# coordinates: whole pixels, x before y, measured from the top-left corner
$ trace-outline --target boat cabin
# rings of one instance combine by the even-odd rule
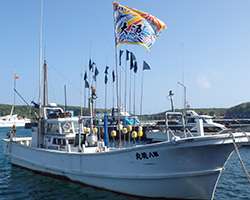
[[[44,147],[48,149],[58,150],[65,151],[69,151],[68,147],[74,147],[78,145],[79,145],[79,141],[78,137],[80,132],[81,138],[81,143],[85,145],[86,134],[83,130],[83,125],[79,123],[77,118],[51,118],[53,119],[48,119],[45,121],[44,128]]]

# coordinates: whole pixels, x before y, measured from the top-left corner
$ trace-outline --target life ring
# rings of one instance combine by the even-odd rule
[[[71,127],[70,123],[68,122],[67,122],[63,124],[62,129],[63,127],[64,132],[69,132],[69,131]]]

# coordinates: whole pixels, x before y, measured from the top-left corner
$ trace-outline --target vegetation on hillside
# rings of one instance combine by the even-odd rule
[[[226,114],[250,114],[250,102],[246,103],[243,103],[230,108],[190,108],[188,109],[196,111],[198,114],[202,115],[203,114],[212,116]],[[34,118],[36,117],[35,112],[38,113],[38,110],[33,107],[35,106],[17,105],[14,108],[13,114],[17,114],[20,116],[30,118]],[[10,114],[12,106],[13,105],[4,104],[0,104],[0,116],[4,116]],[[81,112],[81,108],[76,106],[67,106],[66,110],[70,110],[74,111],[74,116],[79,116]],[[155,119],[164,117],[164,115],[166,111],[163,111],[165,112],[153,114],[149,116],[143,116],[146,118],[151,119],[149,118],[153,118]],[[106,110],[102,109],[96,109],[96,113],[97,112],[103,113]],[[87,113],[88,109],[87,108],[83,108],[83,113]],[[178,109],[174,110],[177,112],[182,112],[182,110]],[[64,108],[64,106],[60,105],[57,106]]]
[[[17,114],[20,116],[28,118],[35,118],[37,117],[36,114],[38,115],[38,109],[37,109],[33,106],[19,105],[15,105],[17,106],[14,106],[13,114]],[[3,116],[8,115],[11,113],[12,105],[4,104],[0,104],[0,116]],[[80,107],[72,106],[67,106],[66,110],[68,110],[73,111],[75,116],[79,116],[81,113],[81,109]],[[88,113],[88,109],[87,108],[83,108],[82,110],[83,114],[87,114]],[[104,109],[96,109],[96,112],[101,112],[101,113],[105,111]],[[59,105],[57,106],[65,109],[65,106]]]
[[[228,109],[227,110],[227,114],[250,114],[250,102],[246,102],[248,103],[243,103],[235,106]]]

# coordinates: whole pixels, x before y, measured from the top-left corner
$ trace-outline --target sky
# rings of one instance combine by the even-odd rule
[[[145,47],[140,45],[122,44],[118,46],[117,50],[128,50],[133,52],[138,62],[138,71],[136,75],[132,74],[130,83],[130,74],[128,72],[126,100],[127,109],[130,107],[134,108],[136,114],[140,113],[141,101],[141,92],[143,92],[142,107],[142,114],[151,114],[165,111],[171,109],[169,98],[169,90],[174,92],[174,108],[183,108],[183,87],[179,83],[183,84],[186,89],[186,102],[192,108],[227,108],[250,101],[250,21],[250,0],[177,0],[173,1],[169,0],[119,0],[119,4],[146,12],[162,20],[167,27],[153,45],[149,53]],[[73,0],[43,0],[42,44],[42,59],[48,62],[48,101],[59,104],[65,104],[65,96],[64,87],[66,87],[66,93],[67,105],[78,106],[86,104],[81,99],[81,94],[86,97],[88,93],[85,89],[81,89],[81,73],[87,71],[89,76],[88,65],[89,59],[95,62],[100,72],[94,85],[97,90],[98,98],[95,103],[97,108],[113,107],[114,94],[111,73],[115,66],[115,56],[113,6],[113,0]],[[39,66],[40,9],[42,3],[38,0],[0,0],[0,87],[1,91],[0,104],[8,104],[25,105],[25,103],[18,95],[14,95],[14,73],[20,78],[16,80],[16,89],[29,104],[33,101],[38,102]],[[129,64],[125,65],[125,57],[123,55],[121,71],[121,99],[125,99],[125,78],[124,73]],[[105,66],[109,66],[109,70],[107,87],[105,90],[104,77]],[[142,71],[143,60],[147,62],[152,70]],[[125,100],[120,103],[124,106]],[[143,84],[143,91],[140,90]]]

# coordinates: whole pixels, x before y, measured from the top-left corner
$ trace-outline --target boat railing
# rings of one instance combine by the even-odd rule
[[[185,128],[185,131],[187,136],[190,135],[190,137],[194,137],[194,136],[188,128]]]
[[[20,144],[23,145],[27,146],[31,146],[31,139],[32,141],[31,137],[24,137],[26,138],[20,137],[15,137],[11,138],[12,142],[15,142]]]
[[[168,141],[172,140],[173,136],[174,137],[186,138],[195,137],[188,128],[185,127],[185,121],[182,113],[178,112],[166,112],[165,117],[165,122],[167,133],[167,137]],[[197,130],[197,136],[204,136],[204,131],[203,122],[201,118],[198,118],[194,121],[196,121],[196,125],[195,127]],[[170,122],[174,120],[175,121],[179,121],[181,127],[183,128],[178,132],[179,131],[173,132],[170,128],[169,122]]]

